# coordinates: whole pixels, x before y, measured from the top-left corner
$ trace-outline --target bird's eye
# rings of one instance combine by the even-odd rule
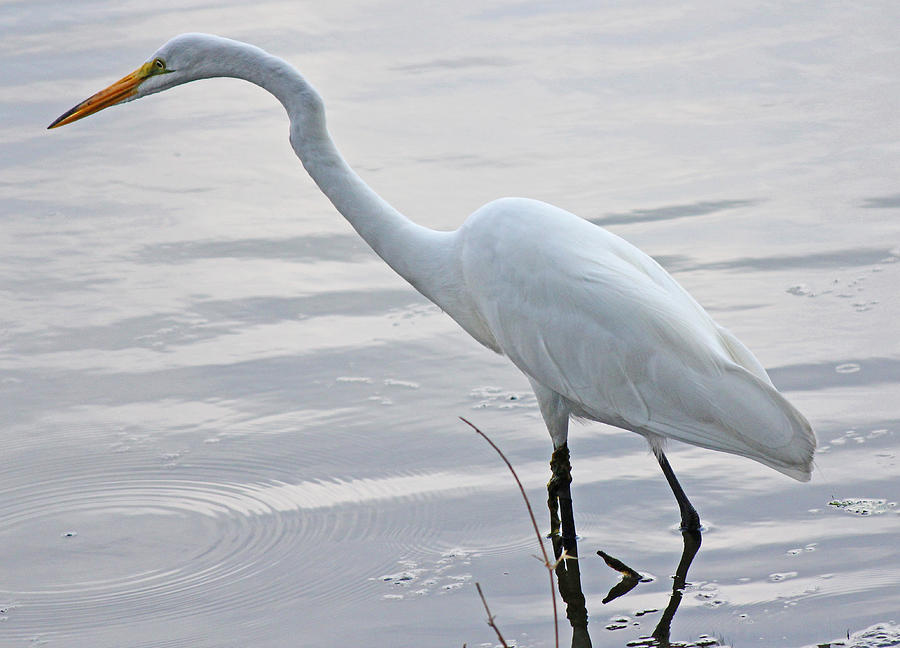
[[[153,65],[156,70],[160,71],[164,71],[166,67],[165,63],[162,59],[158,58],[157,58],[153,61]]]

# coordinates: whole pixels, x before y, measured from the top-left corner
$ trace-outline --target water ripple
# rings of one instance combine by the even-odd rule
[[[396,558],[433,542],[439,511],[435,494],[445,489],[426,486],[435,476],[411,474],[377,479],[305,481],[294,484],[264,479],[265,462],[231,460],[225,465],[190,466],[173,475],[170,469],[134,464],[107,470],[49,461],[36,483],[12,468],[6,482],[19,484],[0,493],[0,541],[10,565],[0,589],[0,602],[8,609],[4,629],[8,638],[23,639],[42,632],[67,633],[111,625],[219,614],[238,607],[245,613],[271,606],[272,602],[302,597],[324,602],[368,597],[373,585],[357,576],[361,570],[377,576],[390,570]],[[382,557],[367,553],[364,564],[321,559],[324,551],[338,543],[360,544],[377,543]],[[404,515],[395,515],[389,507],[359,505],[385,499],[401,501]],[[39,566],[15,559],[35,552],[45,557]],[[222,478],[236,473],[241,479]]]

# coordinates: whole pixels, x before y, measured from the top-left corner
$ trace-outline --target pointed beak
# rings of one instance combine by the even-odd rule
[[[139,86],[150,74],[150,64],[145,64],[133,72],[85,100],[63,114],[47,127],[51,129],[73,122],[116,104],[135,95]]]

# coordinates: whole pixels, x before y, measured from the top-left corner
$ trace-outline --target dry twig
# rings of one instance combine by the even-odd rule
[[[479,583],[476,581],[475,585],[487,614],[487,623],[495,632],[503,648],[510,648],[506,642],[494,620],[494,617],[489,608]]]
[[[494,442],[476,426],[464,418],[460,417],[463,422],[470,426],[473,430],[487,441],[492,448],[496,451],[507,466],[515,480],[525,503],[542,553],[544,565],[547,567],[550,580],[551,597],[553,608],[555,643],[555,648],[559,648],[559,640],[558,617],[555,586],[554,581],[554,571],[558,562],[550,562],[532,507],[522,484],[509,460]],[[488,609],[489,624],[499,634]],[[476,584],[486,609],[487,605],[480,587]]]

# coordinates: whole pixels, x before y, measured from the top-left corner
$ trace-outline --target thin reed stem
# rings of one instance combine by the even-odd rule
[[[461,416],[462,421],[468,425],[478,434],[485,439],[492,448],[496,451],[507,466],[515,480],[525,503],[541,550],[544,564],[547,568],[550,581],[551,597],[553,609],[555,644],[555,648],[559,648],[559,640],[558,617],[555,585],[554,580],[554,572],[557,562],[551,562],[549,558],[531,505],[524,488],[513,466],[501,450],[489,437],[476,426]],[[481,590],[478,586],[479,594],[481,594]]]

